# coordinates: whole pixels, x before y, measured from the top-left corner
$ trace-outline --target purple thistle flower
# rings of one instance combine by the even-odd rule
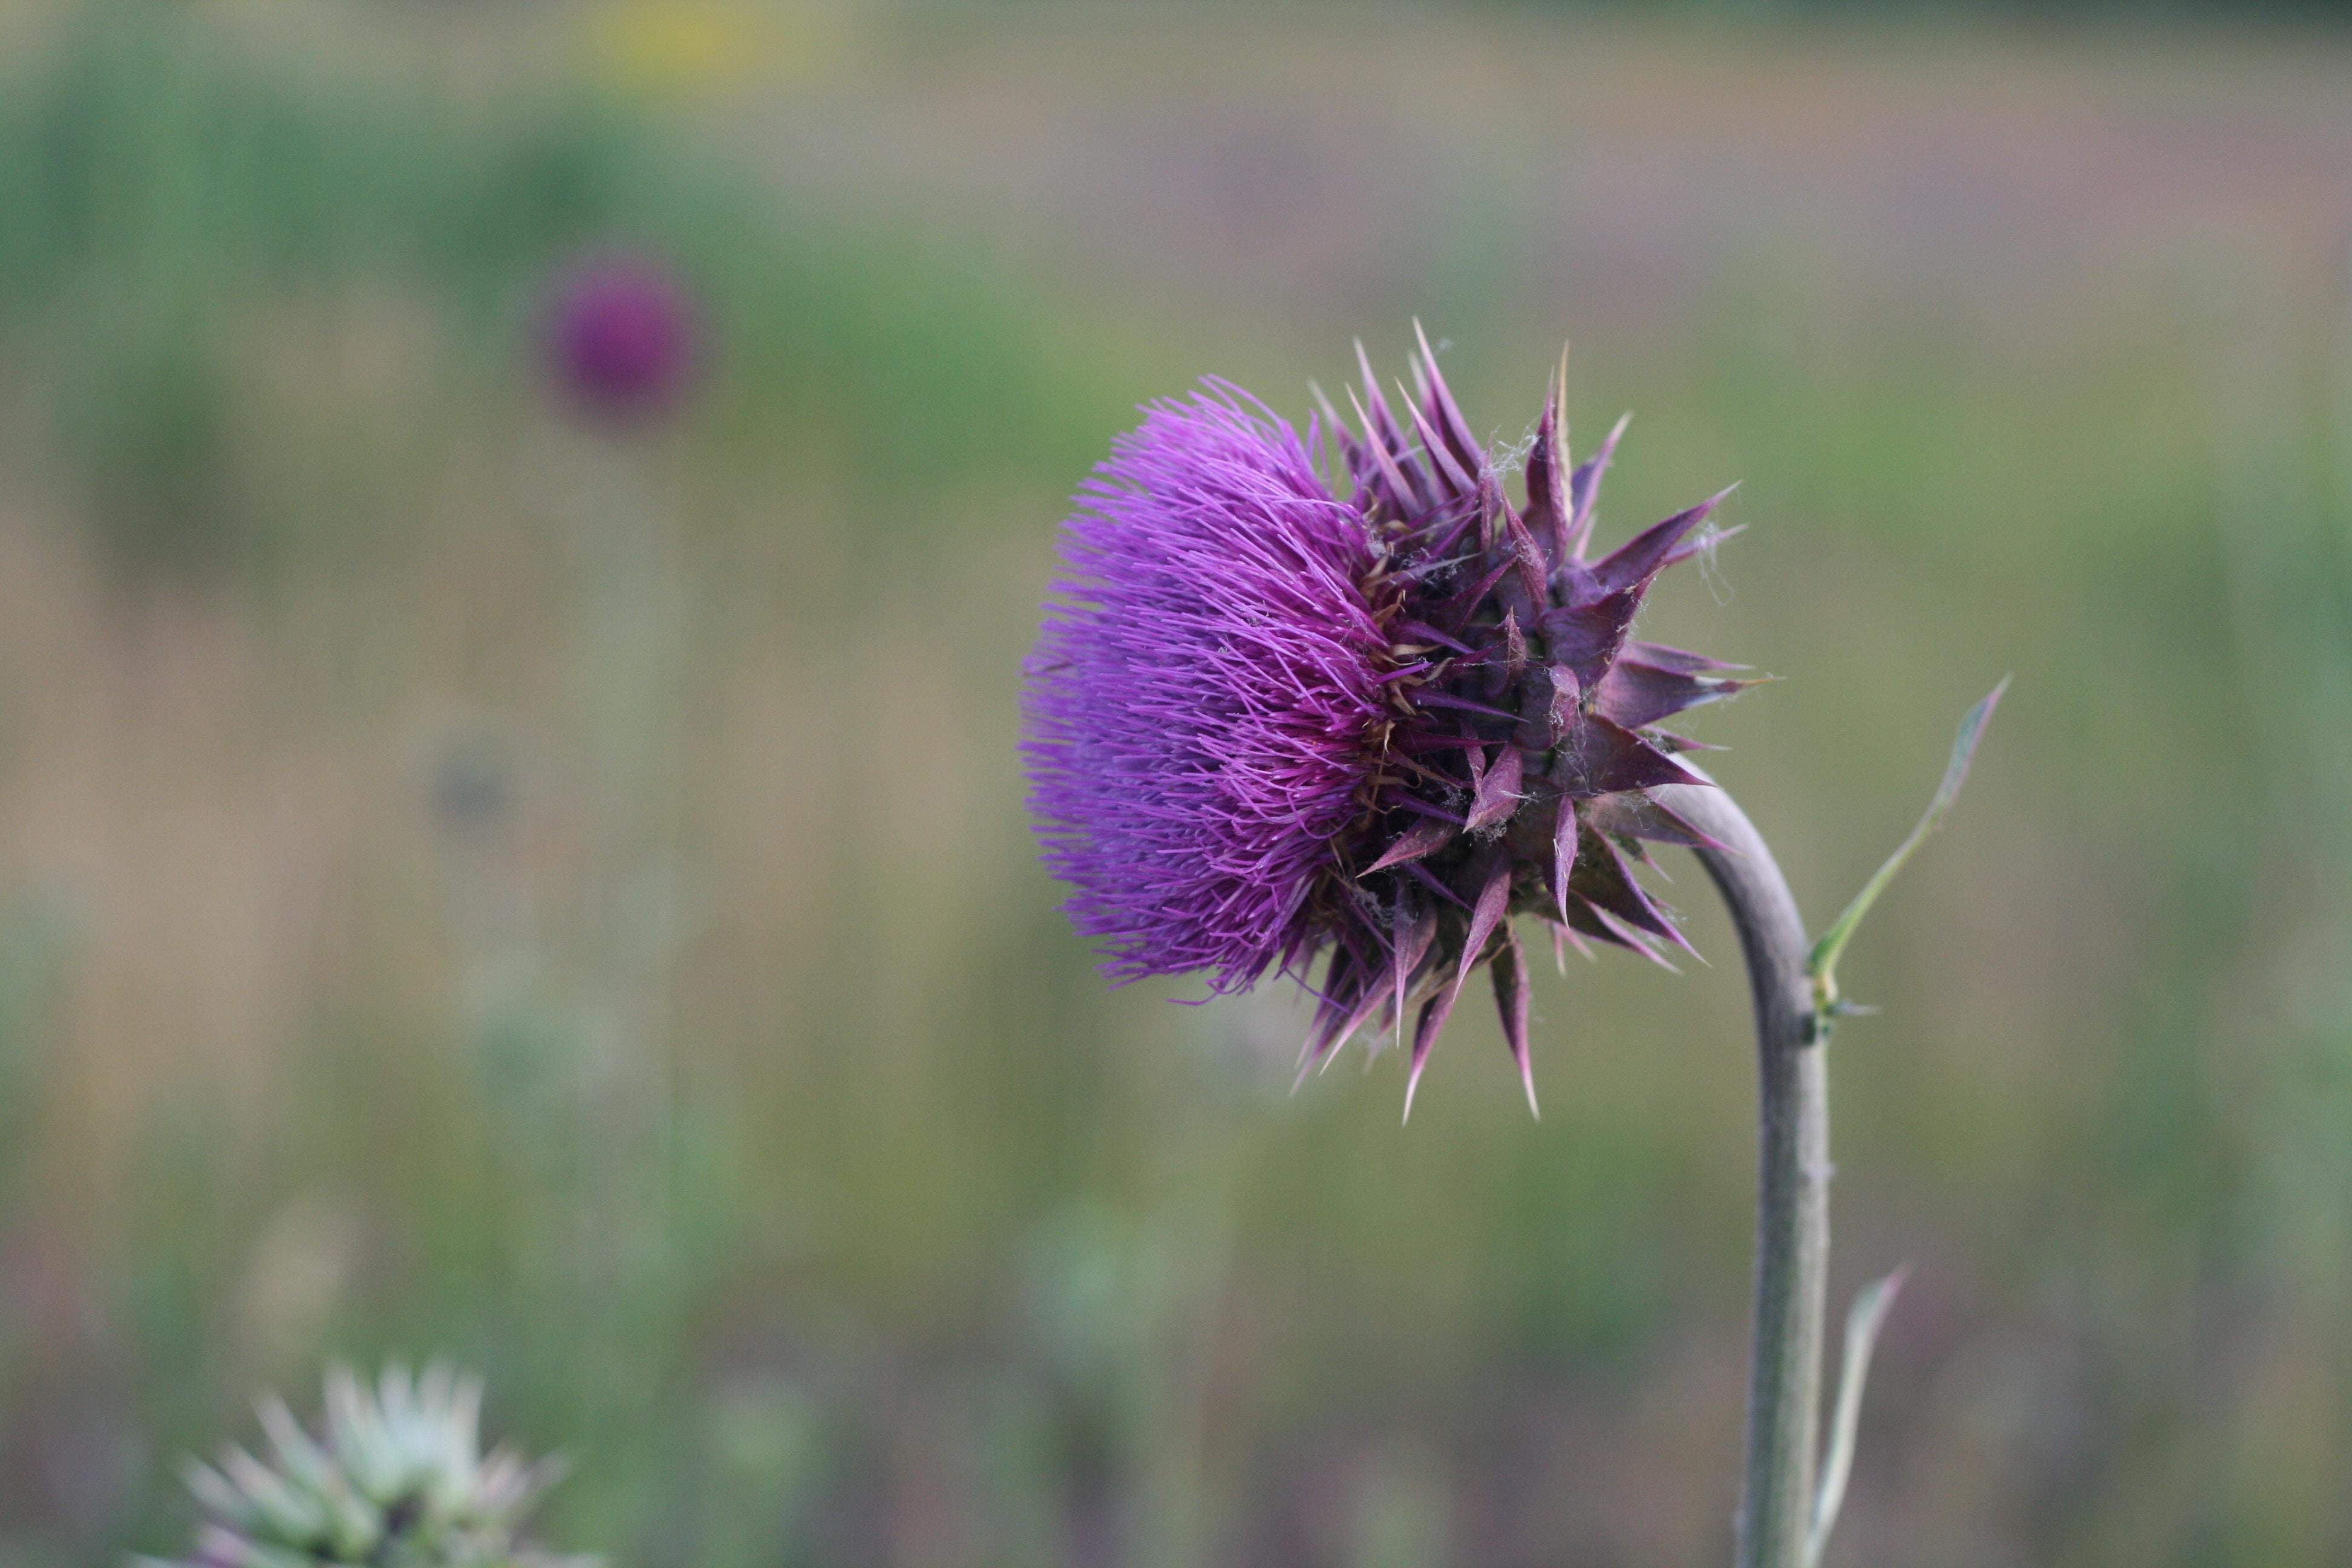
[[[1108,943],[1110,973],[1122,979],[1204,970],[1217,991],[1241,990],[1294,953],[1336,837],[1362,809],[1361,791],[1380,761],[1388,637],[1366,591],[1378,557],[1359,516],[1328,491],[1307,447],[1287,425],[1214,384],[1188,402],[1156,404],[1085,487],[1066,542],[1066,604],[1051,610],[1032,667],[1034,737],[1028,747],[1048,866],[1077,889],[1066,906],[1080,930]]]
[[[1517,510],[1443,381],[1424,337],[1402,423],[1366,367],[1355,435],[1329,409],[1301,436],[1238,389],[1214,381],[1188,401],[1155,404],[1080,490],[1064,537],[1065,572],[1029,668],[1029,769],[1046,864],[1075,889],[1066,906],[1081,932],[1103,941],[1114,979],[1204,972],[1215,992],[1244,990],[1275,969],[1306,983],[1319,1001],[1300,1062],[1302,1075],[1370,1025],[1401,1038],[1414,1016],[1407,1100],[1473,969],[1489,966],[1507,1037],[1534,1105],[1528,1041],[1528,968],[1511,917],[1533,916],[1564,945],[1619,944],[1662,962],[1681,933],[1632,874],[1648,842],[1707,842],[1645,792],[1658,784],[1701,782],[1672,755],[1688,743],[1657,728],[1670,715],[1741,689],[1717,660],[1630,638],[1634,613],[1660,571],[1699,552],[1712,500],[1658,523],[1601,561],[1586,560],[1598,485],[1623,424],[1582,467],[1569,466],[1557,384],[1546,400]]]
[[[615,253],[592,258],[574,266],[556,282],[547,321],[547,349],[554,381],[578,408],[593,417],[617,423],[634,422],[665,413],[676,404],[691,380],[698,357],[697,316],[688,292],[672,271],[656,260]]]

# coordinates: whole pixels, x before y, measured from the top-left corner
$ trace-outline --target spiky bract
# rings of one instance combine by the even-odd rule
[[[385,1370],[372,1390],[346,1368],[327,1376],[323,1430],[315,1436],[302,1428],[280,1399],[264,1400],[258,1412],[270,1450],[268,1463],[236,1446],[226,1449],[215,1467],[190,1460],[185,1476],[206,1516],[191,1552],[169,1564],[148,1560],[143,1568],[320,1568],[323,1564],[367,1564],[373,1568],[595,1568],[592,1559],[558,1557],[521,1541],[517,1532],[525,1515],[561,1472],[555,1460],[528,1464],[504,1447],[483,1456],[477,1438],[482,1384],[439,1363],[415,1379],[398,1365]]]
[[[1507,1040],[1534,1101],[1528,1047],[1528,967],[1511,917],[1535,916],[1563,943],[1612,942],[1657,958],[1683,938],[1633,874],[1647,842],[1704,842],[1646,792],[1662,784],[1703,782],[1674,757],[1686,742],[1656,728],[1671,715],[1739,689],[1718,660],[1630,638],[1633,617],[1658,573],[1702,549],[1712,500],[1664,520],[1599,561],[1587,559],[1598,486],[1623,423],[1582,466],[1570,466],[1557,383],[1537,426],[1518,507],[1504,495],[1504,459],[1474,437],[1423,341],[1401,421],[1367,368],[1354,431],[1328,409],[1301,436],[1238,390],[1216,382],[1187,402],[1155,404],[1081,490],[1065,537],[1066,573],[1030,668],[1030,768],[1047,863],[1076,889],[1066,907],[1082,931],[1104,940],[1115,978],[1205,971],[1213,989],[1240,990],[1276,968],[1308,982],[1319,999],[1301,1071],[1370,1026],[1413,1037],[1406,1102],[1472,969],[1489,963]]]

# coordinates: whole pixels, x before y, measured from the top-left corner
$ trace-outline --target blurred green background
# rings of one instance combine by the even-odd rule
[[[1015,752],[1018,681],[1066,496],[1139,401],[1220,372],[1293,412],[1347,374],[1355,333],[1393,369],[1422,317],[1475,423],[1517,439],[1566,336],[1580,445],[1634,409],[1601,526],[1612,537],[1738,479],[1736,543],[1661,588],[1644,631],[1785,677],[1698,722],[1818,923],[1835,910],[1924,804],[1959,711],[2006,671],[2017,679],[1958,815],[1864,932],[1843,978],[1883,1011],[1836,1039],[1838,1293],[1907,1259],[1833,1564],[2333,1565],[2352,1557],[2352,37],[2319,13],[1864,13],[1856,7],[788,8],[749,1],[125,4],[0,8],[0,1565],[37,1568],[176,1548],[189,1525],[174,1458],[249,1432],[257,1387],[311,1400],[324,1359],[451,1352],[489,1374],[494,1429],[574,1459],[542,1533],[623,1565],[1524,1568],[1724,1561],[1736,1489],[1754,1136],[1742,986],[1727,931],[1684,866],[1671,889],[1713,965],[1678,978],[1622,960],[1538,981],[1538,1125],[1486,1016],[1453,1031],[1403,1131],[1395,1058],[1286,1092],[1305,1012],[1281,994],[1183,1008],[1196,987],[1106,989],[1033,859]],[[684,418],[622,437],[570,419],[542,381],[535,332],[554,269],[615,243],[669,258],[702,302],[709,373]]]

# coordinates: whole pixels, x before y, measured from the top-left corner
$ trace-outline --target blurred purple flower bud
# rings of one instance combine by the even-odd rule
[[[660,416],[677,406],[693,379],[699,357],[699,331],[694,302],[674,271],[657,259],[614,252],[590,258],[572,266],[556,280],[547,321],[547,347],[552,377],[573,405],[592,417],[613,423],[635,423]]]

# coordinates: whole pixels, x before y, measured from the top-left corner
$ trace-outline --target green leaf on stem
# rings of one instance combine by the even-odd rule
[[[1804,1568],[1818,1568],[1843,1501],[1850,1475],[1864,1389],[1876,1339],[1903,1281],[1906,1270],[1899,1268],[1858,1290],[1846,1320],[1839,1388],[1829,1449],[1824,1458],[1805,1554]]]
[[[1814,944],[1808,961],[1817,1011],[1824,1019],[1857,1010],[1842,1003],[1835,981],[1835,964],[1863,918],[1918,847],[1939,827],[1963,786],[1985,726],[2008,687],[2010,678],[2006,678],[1969,710],[1959,726],[1946,773],[1927,809],[1911,833],[1866,883],[1834,922]]]

